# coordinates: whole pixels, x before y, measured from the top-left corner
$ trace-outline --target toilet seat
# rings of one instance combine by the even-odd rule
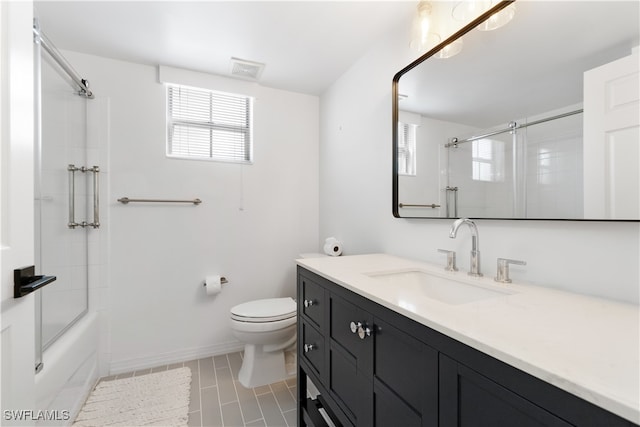
[[[231,319],[242,322],[257,323],[275,322],[296,317],[296,302],[290,297],[278,298],[263,299],[246,302],[235,306],[231,308]]]

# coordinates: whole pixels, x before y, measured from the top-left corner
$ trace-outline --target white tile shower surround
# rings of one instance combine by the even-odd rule
[[[239,427],[243,426],[288,427],[296,427],[296,378],[250,389],[243,387],[237,380],[237,375],[242,363],[242,351],[228,354],[200,359],[106,377],[101,380],[110,380],[142,375],[185,366],[192,370],[192,378],[188,426],[209,427]]]

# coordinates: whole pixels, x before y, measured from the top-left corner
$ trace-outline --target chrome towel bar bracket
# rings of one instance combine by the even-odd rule
[[[125,205],[132,202],[155,203],[191,203],[195,205],[199,205],[202,201],[201,199],[197,198],[190,200],[180,200],[158,199],[134,199],[126,197],[123,197],[116,200]]]

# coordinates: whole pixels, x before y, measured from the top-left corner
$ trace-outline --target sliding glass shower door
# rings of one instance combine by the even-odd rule
[[[40,137],[36,169],[36,260],[40,270],[57,277],[55,282],[41,290],[40,297],[41,308],[40,313],[41,337],[36,346],[45,349],[88,311],[88,241],[87,237],[90,227],[83,226],[76,218],[83,219],[90,217],[91,198],[94,175],[91,170],[83,170],[86,163],[87,117],[87,98],[80,94],[68,75],[43,48],[39,60],[40,65],[39,94],[40,116],[38,121]]]

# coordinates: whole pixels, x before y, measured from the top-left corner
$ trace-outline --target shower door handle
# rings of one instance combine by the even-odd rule
[[[69,172],[69,216],[68,227],[74,229],[79,226],[83,228],[88,226],[94,228],[99,228],[99,174],[100,171],[98,166],[94,166],[90,168],[80,167],[70,164],[67,169]],[[89,172],[93,172],[93,222],[89,223],[86,220],[79,223],[75,221],[75,172],[78,171],[84,173]]]
[[[100,173],[99,167],[94,165],[92,168],[86,170],[93,173],[93,222],[86,225],[93,227],[94,229],[99,228],[100,224],[99,219],[99,171]]]
[[[75,172],[81,170],[81,168],[77,168],[74,164],[69,164],[67,169],[69,173],[69,214],[68,227],[74,230],[77,226],[81,226],[81,224],[75,222]]]
[[[445,188],[446,194],[445,193],[446,201],[446,218],[452,218],[450,217],[457,218],[458,216],[458,192],[459,188],[457,186],[455,187],[448,186]],[[452,203],[451,202],[451,195],[453,192],[453,210],[451,207]],[[453,216],[451,215],[453,212]]]

